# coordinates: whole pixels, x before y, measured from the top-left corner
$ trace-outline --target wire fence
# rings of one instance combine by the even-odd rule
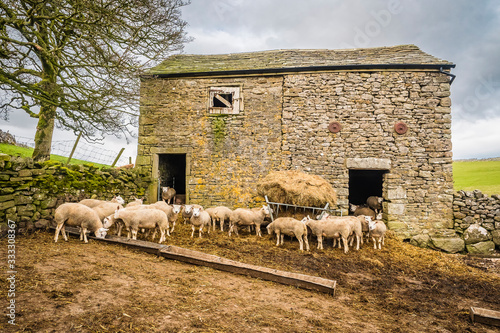
[[[100,145],[96,144],[96,145],[85,143],[80,141],[77,146],[75,151],[73,154],[72,159],[77,159],[100,164],[111,165],[118,155],[119,151],[110,150],[104,148]],[[76,141],[77,140],[62,140],[58,141],[52,141],[51,154],[60,155],[60,156],[69,157]],[[35,147],[34,139],[20,136],[14,136],[17,145],[22,145],[33,148]],[[117,162],[115,166],[120,166],[129,164],[128,158],[122,155]]]

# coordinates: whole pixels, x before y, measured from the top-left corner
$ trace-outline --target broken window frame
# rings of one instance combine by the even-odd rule
[[[240,111],[241,103],[240,90],[240,86],[236,87],[211,87],[209,90],[209,105],[208,109],[210,114],[217,114],[215,115],[224,114],[238,114]],[[222,107],[214,106],[214,100],[216,99],[222,103],[226,104],[227,107]],[[232,101],[230,102],[225,99],[220,95],[232,95]]]

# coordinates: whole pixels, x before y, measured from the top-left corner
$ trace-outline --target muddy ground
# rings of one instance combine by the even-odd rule
[[[16,238],[16,264],[15,299],[16,309],[15,326],[8,324],[5,314],[0,322],[0,332],[499,332],[500,328],[471,322],[468,310],[472,306],[500,311],[500,262],[496,259],[482,259],[459,255],[451,255],[415,247],[391,237],[386,238],[385,247],[379,251],[366,244],[359,250],[344,254],[342,250],[332,248],[330,242],[323,251],[316,250],[316,240],[311,240],[311,251],[299,253],[297,241],[288,238],[283,247],[275,247],[275,238],[265,235],[261,238],[241,230],[239,238],[216,231],[202,238],[190,238],[190,226],[180,225],[166,243],[189,248],[247,263],[337,280],[337,288],[335,296],[169,260],[115,245],[92,240],[85,244],[72,235],[68,242],[53,243],[53,232],[40,232]],[[9,286],[5,277],[0,283],[2,313],[6,313]],[[7,257],[7,238],[0,239],[0,252],[2,259]],[[3,269],[7,278],[7,269],[4,260]]]

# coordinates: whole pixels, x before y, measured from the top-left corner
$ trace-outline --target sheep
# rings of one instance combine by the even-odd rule
[[[169,204],[170,204],[173,199],[175,203],[175,199],[176,191],[174,188],[170,187],[166,186],[168,187],[162,187],[162,200]]]
[[[378,214],[382,209],[382,205],[383,199],[382,197],[373,196],[369,196],[371,197],[368,197],[366,202],[369,207]],[[367,214],[362,214],[365,215]]]
[[[92,208],[99,205],[103,203],[111,202],[121,204],[119,205],[123,205],[126,203],[125,202],[121,196],[115,196],[114,198],[109,201],[94,199],[84,199],[79,202],[79,203],[89,207]]]
[[[105,238],[108,229],[104,228],[100,219],[96,212],[89,207],[79,203],[64,203],[55,210],[54,219],[57,224],[54,240],[57,243],[60,230],[66,242],[67,238],[65,231],[65,225],[72,226],[77,226],[81,228],[80,233],[80,240],[84,240],[85,243],[89,243],[86,235],[87,231],[94,232],[95,236],[99,238]]]
[[[177,219],[180,212],[181,212],[182,206],[180,205],[175,204],[171,206],[166,203],[163,201],[158,201],[155,203],[150,205],[165,212],[168,218],[169,223],[173,226],[172,227],[170,231],[171,234],[174,231]]]
[[[382,245],[386,245],[384,243],[385,234],[387,230],[387,228],[385,224],[382,219],[373,220],[372,221],[370,217],[368,217],[369,231],[370,237],[372,238],[374,245],[374,249],[378,249],[380,250]]]
[[[211,219],[209,214],[205,211],[203,209],[201,206],[196,206],[198,207],[193,207],[192,211],[192,215],[190,218],[190,222],[192,226],[192,231],[191,238],[195,237],[194,236],[195,228],[197,225],[199,228],[199,237],[202,238],[203,227],[206,225],[208,228],[208,233],[210,233],[210,227]]]
[[[263,205],[259,210],[253,211],[251,209],[239,208],[233,211],[230,216],[229,237],[233,231],[238,235],[238,231],[237,227],[240,225],[247,226],[255,226],[256,230],[256,235],[262,238],[260,227],[266,217],[270,215],[271,212],[269,207],[267,205]]]
[[[373,218],[377,217],[376,216],[376,214],[374,210],[373,210],[369,207],[365,205],[358,205],[350,204],[350,210],[353,214],[355,216],[365,215],[366,216],[370,216]]]
[[[137,240],[137,233],[139,228],[150,229],[159,228],[160,232],[160,237],[159,244],[166,240],[165,233],[169,228],[169,223],[166,214],[161,210],[153,208],[143,209],[137,209],[124,208],[115,210],[114,219],[121,219],[123,222],[128,232],[127,235],[127,239],[130,239],[130,235],[132,234],[132,239]]]
[[[139,199],[134,197],[134,201],[129,202],[125,207],[130,207],[138,205],[142,205],[143,203],[143,199]]]
[[[363,244],[363,226],[362,222],[365,218],[364,214],[359,216],[331,216],[327,218],[340,222],[344,222],[349,224],[351,229],[351,233],[349,237],[350,241],[349,244],[352,248],[354,240],[356,240],[356,250],[359,250],[361,244]],[[339,248],[340,246],[340,240],[339,242]]]
[[[108,216],[114,213],[114,211],[118,208],[116,207],[122,208],[124,207],[120,204],[113,202],[104,202],[100,204],[91,208],[95,211],[96,211],[101,221],[104,222],[104,219]]]
[[[212,227],[213,225],[213,230],[215,231],[216,224],[215,226],[214,211],[215,207],[211,207],[204,210],[209,214],[211,223]]]
[[[344,253],[348,253],[348,244],[347,240],[350,235],[352,231],[351,225],[348,221],[344,220],[340,220],[334,219],[327,217],[320,220],[313,220],[307,217],[306,226],[310,228],[313,234],[317,236],[318,245],[317,248],[323,250],[323,238],[339,238],[343,241],[344,249]]]
[[[275,232],[277,237],[277,241],[276,246],[283,245],[284,239],[284,235],[294,236],[298,239],[299,243],[299,250],[302,251],[304,250],[304,241],[306,246],[306,250],[309,251],[309,245],[307,237],[307,227],[305,223],[307,218],[300,220],[288,217],[281,217],[268,224],[267,228],[268,234],[272,235],[273,232]]]
[[[220,227],[221,231],[224,231],[224,224],[226,220],[229,221],[232,210],[227,207],[223,206],[219,206],[214,208],[214,227],[216,222],[220,223]]]
[[[183,219],[183,224],[186,224],[186,221],[189,220],[192,215],[192,213],[193,205],[184,205],[183,208],[181,215]]]

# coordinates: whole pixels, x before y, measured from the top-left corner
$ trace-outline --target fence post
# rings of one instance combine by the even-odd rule
[[[115,165],[118,161],[120,157],[125,149],[126,148],[122,148],[112,164],[111,167],[114,167]]]
[[[75,151],[81,137],[82,133],[83,132],[80,132],[76,140],[72,150],[69,157],[68,158],[67,162],[66,163],[66,167],[69,164]]]

